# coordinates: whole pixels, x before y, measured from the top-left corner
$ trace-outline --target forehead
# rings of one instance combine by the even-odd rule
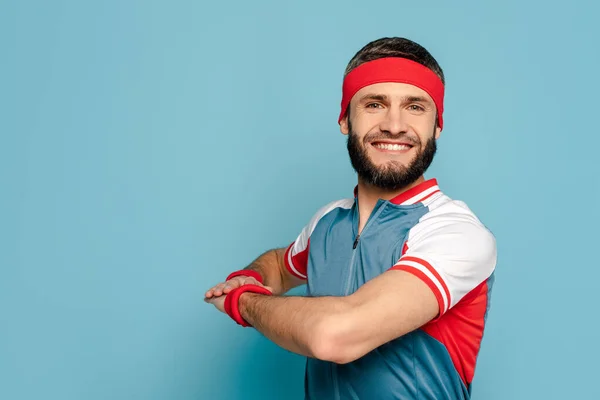
[[[355,102],[368,95],[381,95],[386,96],[392,100],[397,99],[402,99],[408,97],[423,97],[433,104],[433,100],[429,94],[422,89],[410,84],[393,82],[386,82],[382,83],[377,83],[361,88],[353,97],[351,101]]]

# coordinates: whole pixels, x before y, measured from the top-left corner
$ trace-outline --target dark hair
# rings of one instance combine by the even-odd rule
[[[405,58],[419,63],[436,73],[445,85],[445,80],[443,72],[441,68],[433,56],[422,46],[406,38],[394,37],[390,38],[386,37],[370,42],[358,51],[350,61],[345,71],[344,76],[363,63],[386,57],[396,57]]]

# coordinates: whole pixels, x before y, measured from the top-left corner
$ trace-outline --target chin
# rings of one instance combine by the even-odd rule
[[[400,165],[403,167],[405,167],[411,163],[414,157],[410,154],[404,154],[402,155],[378,155],[378,157],[371,157],[371,162],[378,167],[382,167],[386,165]]]

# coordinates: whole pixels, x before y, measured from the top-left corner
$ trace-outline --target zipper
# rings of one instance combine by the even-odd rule
[[[367,222],[361,233],[358,233],[353,243],[352,257],[350,262],[348,279],[346,285],[344,293],[347,296],[349,292],[353,274],[356,252],[357,247],[358,247],[361,236],[365,231],[383,210],[385,207],[385,203],[384,203],[377,208],[377,205]]]

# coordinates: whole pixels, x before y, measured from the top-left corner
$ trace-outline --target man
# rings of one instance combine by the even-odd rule
[[[496,244],[493,236],[463,202],[452,200],[441,192],[435,179],[425,180],[424,173],[432,162],[443,125],[444,75],[436,60],[420,45],[404,38],[384,38],[367,44],[350,61],[344,78],[342,104],[339,120],[341,132],[348,137],[348,152],[359,179],[352,198],[335,201],[320,209],[290,246],[265,253],[245,269],[231,274],[225,281],[206,292],[206,300],[244,326],[252,326],[283,348],[307,356],[305,387],[307,399],[468,399],[486,319],[496,260]],[[307,297],[283,296],[288,289],[307,283]]]

